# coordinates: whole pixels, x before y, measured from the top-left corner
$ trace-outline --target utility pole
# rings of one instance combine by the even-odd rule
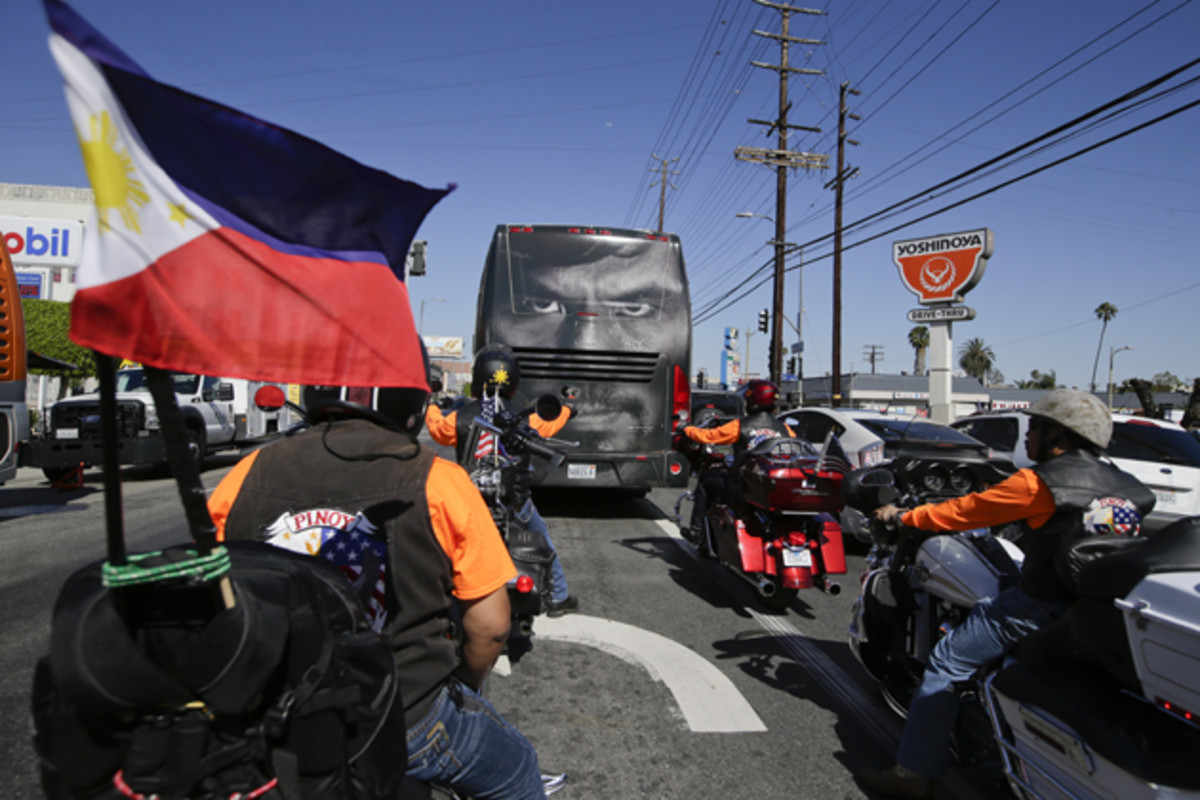
[[[875,374],[877,360],[882,360],[883,354],[883,345],[871,344],[873,345],[864,345],[864,351],[863,356],[865,360],[868,360],[871,366],[871,374]]]
[[[735,158],[742,160],[774,166],[776,171],[776,209],[775,216],[773,304],[769,372],[771,380],[778,385],[783,371],[784,281],[787,175],[788,168],[827,168],[829,156],[788,150],[789,130],[802,130],[819,133],[821,128],[788,124],[788,114],[792,104],[788,101],[788,81],[791,74],[821,75],[822,70],[790,67],[789,62],[789,45],[793,43],[811,45],[824,44],[819,40],[797,38],[789,35],[790,14],[824,15],[824,11],[802,8],[761,0],[752,0],[758,4],[777,10],[781,13],[781,34],[775,34],[753,29],[753,34],[780,42],[780,63],[776,65],[760,62],[750,62],[752,66],[778,71],[779,75],[779,115],[775,121],[750,119],[749,123],[769,126],[766,135],[777,134],[777,149],[735,147]]]
[[[660,196],[657,232],[661,234],[664,230],[665,190],[668,184],[674,189],[679,190],[674,184],[669,184],[668,175],[668,164],[679,160],[679,158],[669,159],[665,159],[652,154],[652,158],[661,162],[661,168],[651,168],[651,172],[661,171],[661,178],[656,182],[651,184],[651,186],[660,185]],[[678,175],[678,171],[671,170],[669,174]]]
[[[860,91],[850,88],[849,82],[843,82],[840,87],[837,157],[837,172],[832,182],[835,186],[835,212],[833,288],[832,373],[831,401],[834,408],[841,406],[841,349],[842,229],[843,188],[846,179],[857,173],[857,168],[846,173],[844,150],[846,143],[858,145],[858,141],[847,138],[845,124],[847,117],[857,121],[860,116],[847,112],[846,94],[860,95]]]

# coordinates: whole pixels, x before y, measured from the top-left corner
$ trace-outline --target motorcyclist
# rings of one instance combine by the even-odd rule
[[[479,459],[491,454],[489,447],[503,446],[487,433],[481,433],[472,447],[471,426],[476,416],[489,420],[506,407],[516,411],[524,408],[528,402],[516,391],[520,378],[519,366],[511,347],[493,342],[480,350],[472,364],[471,402],[446,415],[434,404],[427,408],[425,420],[430,436],[441,445],[454,446],[459,464],[470,471]],[[566,576],[546,524],[533,502],[530,483],[532,476],[528,454],[521,454],[515,467],[516,481],[506,501],[512,510],[514,521],[527,531],[540,535],[552,556],[550,578],[551,602],[546,614],[553,617],[576,611],[579,606],[578,598],[570,594]],[[542,437],[551,437],[561,430],[573,413],[573,409],[565,403],[557,419],[545,420],[535,413],[528,418],[529,425]]]
[[[791,428],[774,417],[778,398],[778,387],[766,379],[752,379],[739,390],[746,415],[715,428],[702,428],[687,424],[679,433],[696,442],[716,445],[733,444],[733,468],[727,471],[700,472],[693,495],[693,504],[689,527],[685,534],[693,544],[703,541],[704,517],[711,503],[725,494],[743,454],[766,439],[795,436]]]
[[[308,392],[310,428],[255,451],[236,464],[214,491],[208,505],[221,540],[264,540],[286,548],[323,556],[357,572],[371,621],[392,643],[407,727],[407,771],[409,779],[433,783],[473,797],[528,799],[546,795],[535,749],[479,692],[507,638],[511,619],[507,587],[516,569],[481,497],[463,468],[417,443],[429,392],[417,389],[381,388],[364,392],[366,404],[337,399],[340,392]],[[461,610],[461,659],[450,633],[453,604]]]
[[[864,786],[878,793],[896,797],[933,798],[934,782],[946,773],[959,698],[952,685],[970,678],[977,669],[999,658],[1023,638],[1065,613],[1075,594],[1058,569],[1056,555],[1064,543],[1091,533],[1136,533],[1141,519],[1154,507],[1155,495],[1136,479],[1098,458],[1112,436],[1112,417],[1104,404],[1091,393],[1066,388],[1052,391],[1025,410],[1031,418],[1025,442],[1026,452],[1036,466],[1021,470],[987,490],[936,504],[927,504],[905,512],[890,504],[877,510],[874,516],[888,522],[898,517],[904,526],[934,531],[952,531],[1019,523],[1020,537],[1017,542],[1025,554],[1019,584],[977,604],[964,622],[949,632],[934,648],[908,714],[895,765],[888,769],[864,768],[857,775]]]

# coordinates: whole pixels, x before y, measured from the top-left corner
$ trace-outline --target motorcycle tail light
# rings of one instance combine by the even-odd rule
[[[530,594],[534,589],[534,581],[529,575],[520,575],[516,581],[516,588],[519,593],[524,594]]]

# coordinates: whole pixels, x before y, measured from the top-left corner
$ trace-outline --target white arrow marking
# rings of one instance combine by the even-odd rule
[[[767,728],[735,686],[721,671],[698,654],[668,638],[625,623],[585,615],[573,614],[557,618],[538,617],[535,625],[536,639],[563,641],[594,647],[644,669],[655,679],[665,684],[674,697],[692,732],[764,732]]]

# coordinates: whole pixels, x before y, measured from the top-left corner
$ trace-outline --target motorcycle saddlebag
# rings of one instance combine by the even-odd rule
[[[390,644],[372,629],[351,584],[334,564],[260,543],[229,543],[231,565],[227,575],[235,603],[226,609],[212,582],[196,585],[180,578],[114,590],[104,585],[100,563],[83,568],[68,579],[54,605],[50,654],[38,663],[33,689],[34,745],[40,759],[44,794],[53,800],[103,800],[138,796],[203,800],[251,795],[266,800],[352,800],[397,797],[405,771],[396,769],[395,753],[405,748],[405,727]],[[141,563],[165,567],[189,557],[190,548],[171,548]]]

